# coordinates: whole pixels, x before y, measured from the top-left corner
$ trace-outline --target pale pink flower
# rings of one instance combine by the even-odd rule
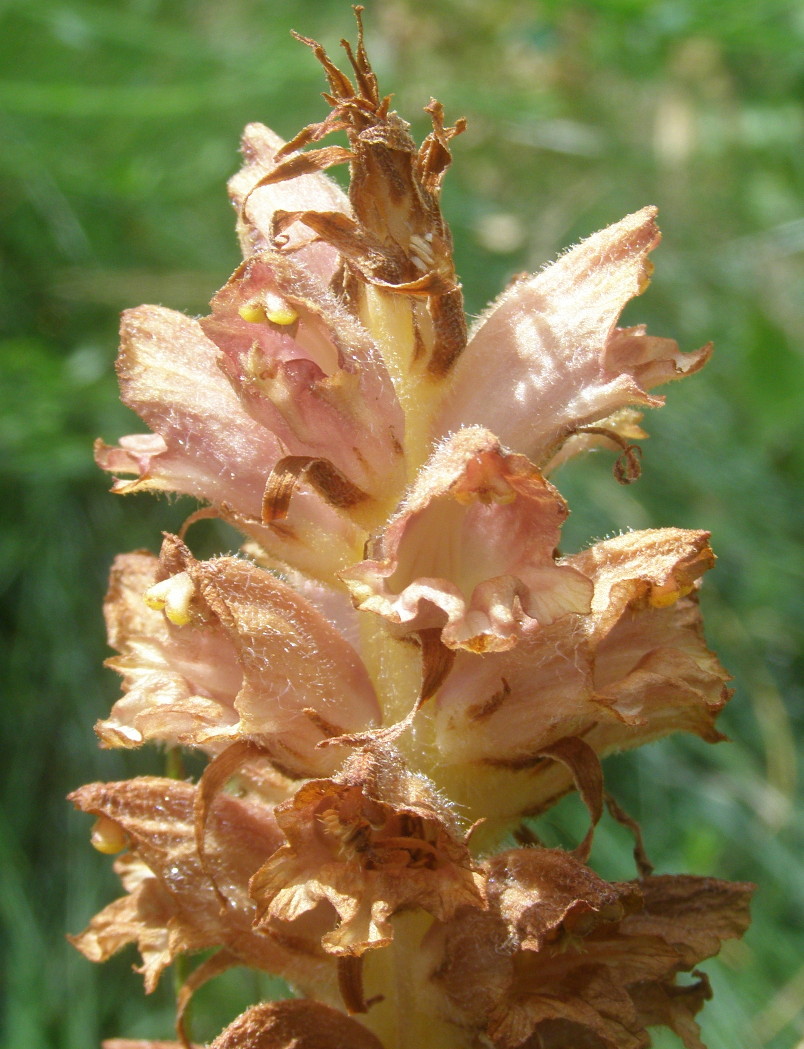
[[[223,558],[198,563],[181,541],[167,537],[160,560],[141,553],[117,558],[106,606],[110,643],[122,653],[108,663],[124,675],[126,693],[96,730],[106,746],[136,746],[146,740],[200,747],[216,752],[225,744],[244,737],[268,751],[275,766],[297,777],[324,773],[338,764],[338,753],[316,748],[321,739],[378,723],[381,713],[370,677],[353,647],[305,598],[268,572],[243,559]]]

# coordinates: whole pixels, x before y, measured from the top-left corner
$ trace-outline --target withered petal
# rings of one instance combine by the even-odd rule
[[[258,904],[257,928],[275,928],[312,912],[321,922],[322,945],[328,952],[343,956],[359,956],[369,949],[388,945],[393,938],[392,915],[403,908],[420,907],[444,921],[463,906],[481,904],[475,867],[465,843],[457,836],[444,806],[422,797],[422,781],[382,757],[367,755],[355,758],[386,766],[379,774],[387,787],[378,791],[378,783],[343,772],[340,781],[320,780],[305,784],[294,798],[276,808],[276,818],[287,840],[251,879],[250,892]]]
[[[594,1046],[603,1049],[647,1049],[651,1040],[640,1023],[630,994],[596,967],[580,965],[561,980],[542,988],[534,987],[525,995],[511,1000],[500,1006],[491,1019],[489,1033],[498,1049],[516,1049],[524,1044],[533,1032],[537,1032],[538,1044],[555,1049],[575,1049],[579,1046]]]
[[[269,178],[277,165],[276,156],[286,145],[280,137],[262,124],[252,123],[245,128],[241,144],[245,165],[228,182],[229,195],[238,212],[237,230],[244,257],[273,246],[273,216],[277,210],[297,210],[301,206],[327,211],[341,211],[348,213],[350,207],[346,195],[335,182],[318,171],[302,172],[289,181],[274,182]],[[337,252],[328,245],[304,236],[300,229],[285,238],[285,249],[293,252],[313,273],[328,281],[337,266]]]
[[[639,882],[644,901],[644,910],[626,917],[622,929],[630,935],[660,937],[678,951],[683,969],[691,970],[693,966],[717,953],[723,940],[742,937],[750,922],[749,904],[755,888],[754,884],[687,875],[654,875]]]
[[[648,983],[635,986],[629,989],[643,1027],[664,1026],[670,1028],[682,1041],[686,1049],[707,1049],[700,1036],[700,1028],[694,1017],[712,996],[711,986],[705,974],[695,971],[693,975],[699,977],[694,983],[681,986],[674,983]]]
[[[185,944],[179,947],[172,936],[170,926],[175,910],[170,896],[147,868],[147,876],[126,896],[114,901],[97,914],[83,932],[67,938],[88,960],[95,962],[104,962],[130,943],[136,943],[142,959],[142,965],[139,970],[143,975],[146,992],[152,992],[157,985],[160,975],[180,951],[194,945],[191,937],[185,937]]]
[[[153,988],[162,970],[177,954],[218,946],[227,948],[245,964],[283,976],[298,986],[334,986],[335,968],[325,960],[314,940],[279,943],[269,935],[252,930],[255,908],[247,893],[248,879],[282,841],[269,807],[224,794],[216,797],[207,820],[205,842],[206,869],[214,872],[215,884],[228,902],[224,910],[198,855],[195,842],[194,807],[196,789],[188,783],[155,777],[141,777],[127,782],[87,784],[69,796],[77,808],[114,821],[127,835],[138,862],[147,866],[149,874],[128,900],[118,901],[96,918],[85,933],[78,937],[80,948],[104,958],[127,942],[143,937],[148,950],[161,945],[162,955],[144,956],[146,981]],[[142,906],[144,900],[160,909],[151,919]]]
[[[490,904],[505,922],[509,935],[515,939],[519,949],[537,951],[561,938],[586,936],[599,925],[619,921],[642,905],[640,888],[635,883],[608,883],[570,853],[557,849],[532,847],[503,851],[486,861],[485,868],[487,897]]]
[[[375,1035],[356,1020],[321,1002],[309,1000],[287,1000],[260,1004],[249,1009],[228,1026],[211,1044],[209,1049],[384,1049]]]
[[[429,932],[425,947],[432,960],[434,980],[444,993],[448,1017],[457,1025],[484,1033],[498,1049],[521,1047],[642,1049],[651,1043],[645,1027],[665,1024],[677,1032],[689,1049],[702,1049],[694,1017],[710,994],[706,979],[696,972],[697,983],[677,985],[674,978],[717,950],[723,939],[741,935],[747,924],[750,886],[682,876],[665,876],[626,883],[607,883],[567,853],[532,846],[495,855],[484,866],[488,911],[462,912]]]

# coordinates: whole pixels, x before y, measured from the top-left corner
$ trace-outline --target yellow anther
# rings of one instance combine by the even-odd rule
[[[642,270],[639,276],[638,294],[643,294],[649,286],[655,269],[654,264],[649,259],[645,259],[643,263]]]
[[[267,293],[260,298],[241,306],[238,311],[241,318],[251,323],[264,323],[268,322],[285,327],[293,324],[298,320],[299,314],[288,302],[278,295],[273,293]]]
[[[188,625],[192,618],[190,604],[195,592],[194,584],[186,572],[182,572],[158,583],[148,589],[143,596],[145,602],[150,608],[164,612],[169,621],[178,626]]]
[[[120,852],[129,845],[129,837],[123,828],[108,817],[101,815],[94,824],[90,840],[93,847],[103,854],[112,855]]]
[[[654,587],[651,591],[649,597],[650,605],[656,608],[664,608],[669,607],[677,601],[688,594],[694,589],[692,585],[680,588],[667,590]]]
[[[278,296],[268,294],[265,298],[265,308],[267,319],[272,323],[283,326],[288,326],[293,324],[298,320],[299,314],[290,304]]]
[[[250,323],[266,323],[268,319],[264,308],[260,302],[252,302],[240,307],[238,311],[241,318]]]

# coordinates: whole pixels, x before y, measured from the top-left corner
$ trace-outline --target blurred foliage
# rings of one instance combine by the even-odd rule
[[[676,738],[609,761],[609,778],[622,802],[644,822],[649,850],[659,868],[758,881],[753,932],[708,968],[717,992],[702,1021],[710,1049],[788,1049],[804,1040],[803,882],[800,861],[804,812],[795,782],[802,716],[802,394],[804,9],[795,2],[723,0],[368,0],[368,44],[382,84],[419,131],[421,107],[432,93],[469,122],[444,194],[470,311],[477,313],[514,272],[538,267],[564,247],[650,201],[659,205],[666,238],[653,287],[627,314],[690,348],[714,338],[718,352],[705,372],[668,391],[669,407],[648,417],[643,480],[627,491],[613,484],[604,452],[566,469],[556,478],[574,511],[564,539],[568,549],[629,526],[710,527],[721,562],[703,591],[710,641],[735,675],[737,693],[721,724],[733,742],[713,748]],[[89,728],[118,693],[113,674],[99,669],[105,654],[100,607],[108,564],[117,550],[158,545],[161,528],[175,528],[188,510],[181,502],[112,499],[91,461],[91,440],[142,429],[116,401],[113,361],[118,310],[148,300],[199,314],[238,260],[224,181],[235,168],[239,129],[259,118],[287,137],[322,113],[320,69],[287,34],[292,27],[331,46],[354,29],[346,0],[4,0],[0,7],[0,236],[2,240],[0,434],[0,557],[4,671],[0,909],[5,927],[5,1045],[84,1049],[111,1035],[166,1037],[172,1024],[169,986],[145,1003],[128,954],[101,969],[85,961],[63,941],[117,892],[108,864],[87,848],[87,823],[69,810],[62,796],[79,783],[157,768],[158,756],[100,753]],[[238,970],[199,994],[199,1037],[210,1035],[255,996],[272,992]],[[630,877],[629,846],[618,826],[602,825],[593,859],[607,875]],[[562,842],[579,817],[568,798],[538,829]]]

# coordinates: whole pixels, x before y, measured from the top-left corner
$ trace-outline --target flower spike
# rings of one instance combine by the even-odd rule
[[[153,305],[124,313],[118,367],[122,397],[150,430],[96,447],[99,465],[116,475],[114,492],[177,492],[199,500],[179,536],[165,535],[159,556],[141,550],[116,558],[104,607],[123,694],[96,727],[102,747],[166,746],[175,775],[178,748],[192,749],[204,767],[196,782],[157,776],[78,788],[71,800],[95,820],[91,843],[113,861],[125,891],[72,940],[93,961],[136,944],[147,992],[181,955],[206,954],[179,982],[175,1042],[111,1040],[105,1049],[186,1049],[193,1046],[192,994],[234,964],[280,975],[299,997],[252,1004],[209,1044],[220,1049],[646,1049],[651,1026],[666,1026],[690,1049],[704,1049],[697,1016],[712,990],[696,966],[747,927],[751,885],[653,872],[640,829],[605,788],[605,756],[683,731],[715,743],[730,676],[705,644],[697,595],[715,560],[706,532],[668,527],[623,533],[569,554],[559,545],[569,506],[548,476],[591,446],[615,450],[615,480],[628,484],[640,475],[641,410],[663,404],[653,388],[701,368],[711,348],[682,354],[674,341],[619,324],[624,305],[647,288],[659,235],[654,207],[644,208],[588,238],[539,273],[518,278],[468,331],[440,191],[463,120],[450,127],[435,99],[425,107],[432,129],[420,146],[381,90],[366,51],[361,7],[356,7],[357,40],[342,71],[317,41],[301,36],[325,71],[329,113],[286,142],[258,123],[243,133],[243,168],[228,182],[244,259],[199,321]],[[593,837],[606,811],[633,834],[637,879],[610,882],[593,870]],[[545,848],[534,820],[574,789],[589,812],[589,828],[572,850]],[[243,532],[241,552],[202,559],[187,544],[190,523],[218,516]],[[325,173],[339,163],[350,166],[347,195]],[[347,146],[324,143],[331,132],[345,132]]]

